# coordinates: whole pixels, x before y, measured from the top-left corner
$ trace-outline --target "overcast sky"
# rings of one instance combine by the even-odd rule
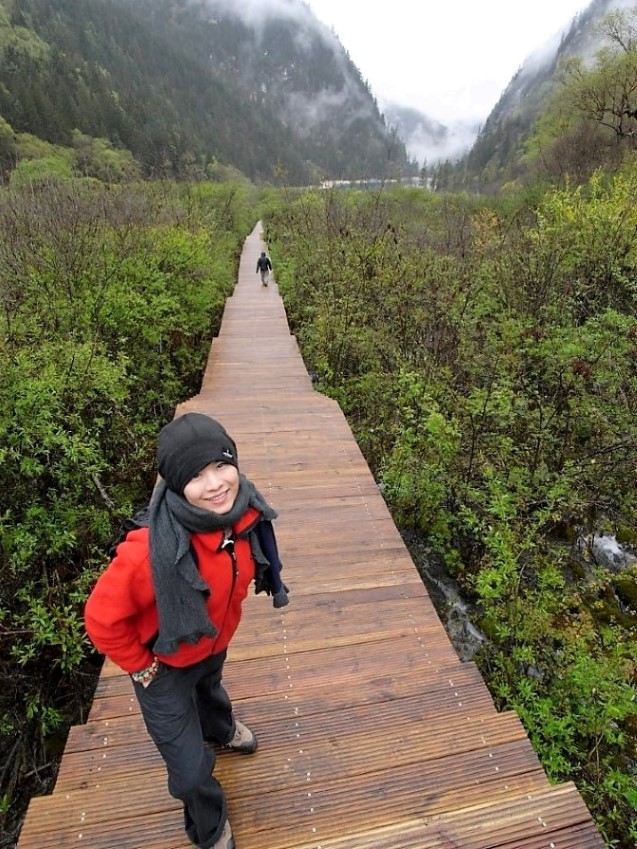
[[[589,5],[587,0],[441,0],[365,0],[305,0],[316,16],[334,30],[381,105],[387,100],[414,107],[445,124],[457,121],[484,121],[525,58],[570,24],[573,17]]]

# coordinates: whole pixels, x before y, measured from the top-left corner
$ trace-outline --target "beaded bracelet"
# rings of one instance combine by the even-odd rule
[[[157,657],[154,657],[152,664],[147,668],[137,672],[131,673],[131,678],[138,683],[143,683],[148,680],[149,682],[154,677],[158,670],[159,666],[159,661]]]

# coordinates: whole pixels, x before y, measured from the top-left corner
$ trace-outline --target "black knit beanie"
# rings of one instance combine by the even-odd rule
[[[161,429],[158,440],[157,451],[158,470],[168,488],[181,495],[187,483],[202,469],[210,463],[221,462],[230,464],[238,468],[238,461],[236,445],[221,424],[207,415],[191,412],[175,419]]]

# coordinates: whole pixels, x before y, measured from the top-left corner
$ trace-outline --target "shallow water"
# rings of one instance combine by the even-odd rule
[[[464,661],[471,660],[477,651],[485,641],[486,637],[472,620],[473,608],[461,595],[456,583],[448,574],[441,559],[434,555],[424,539],[419,533],[412,530],[401,530],[401,534],[432,601],[459,657]]]

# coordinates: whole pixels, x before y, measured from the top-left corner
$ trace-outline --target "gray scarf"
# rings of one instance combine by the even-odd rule
[[[159,654],[168,655],[176,653],[181,642],[196,644],[203,635],[215,638],[217,631],[207,614],[206,599],[214,589],[202,579],[190,543],[192,533],[204,533],[231,529],[251,506],[261,513],[260,519],[272,520],[278,515],[249,480],[241,474],[239,490],[231,511],[221,515],[195,507],[182,496],[167,487],[164,481],[160,481],[153,494],[150,505],[150,552],[151,568],[159,619],[159,635],[152,649]],[[253,556],[258,563],[267,562],[259,546],[253,526],[239,535],[250,539]]]

